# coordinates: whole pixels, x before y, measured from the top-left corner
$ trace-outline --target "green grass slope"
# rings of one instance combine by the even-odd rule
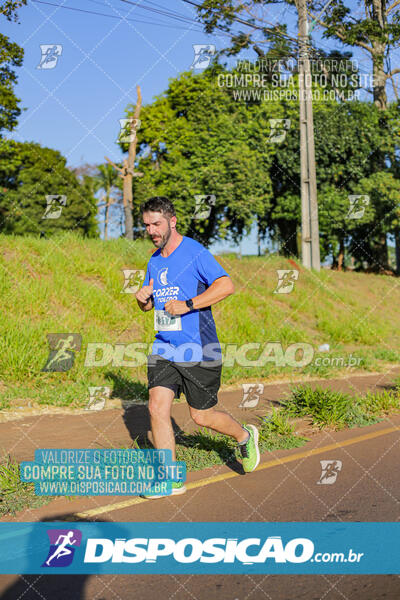
[[[102,240],[84,240],[72,234],[64,234],[48,240],[26,237],[0,236],[0,408],[6,409],[23,400],[30,399],[34,404],[84,407],[88,400],[88,386],[110,385],[114,396],[131,402],[147,398],[146,366],[126,367],[107,365],[100,367],[85,367],[87,344],[93,342],[115,345],[142,342],[148,344],[154,339],[153,312],[145,314],[138,309],[134,295],[122,293],[123,279],[122,269],[145,269],[154,248],[149,241]],[[292,375],[334,376],[341,372],[349,373],[355,368],[347,366],[350,354],[359,364],[358,369],[381,370],[389,363],[400,362],[400,280],[391,277],[323,270],[319,274],[301,270],[293,291],[288,294],[274,294],[277,284],[277,270],[293,268],[287,259],[278,256],[237,258],[228,255],[217,258],[234,280],[236,293],[212,308],[221,343],[239,345],[257,343],[280,342],[284,351],[293,343],[310,343],[315,351],[311,363],[304,367],[278,366],[272,359],[261,367],[235,365],[224,366],[222,384],[232,384],[239,381],[259,381]],[[79,333],[82,337],[82,346],[71,369],[65,372],[42,372],[48,357],[48,333]],[[318,347],[325,343],[331,344],[329,353],[318,353]],[[254,361],[261,352],[249,349],[247,357]]]

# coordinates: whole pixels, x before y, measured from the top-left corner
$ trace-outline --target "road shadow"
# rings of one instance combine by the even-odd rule
[[[392,383],[389,383],[385,384],[378,384],[377,383],[376,388],[379,389],[387,391],[395,391],[399,389],[399,384]]]
[[[125,377],[118,373],[107,371],[104,376],[113,384],[113,387],[111,397],[115,397],[121,399],[123,406],[135,403],[139,405],[148,401],[148,390],[147,385],[144,384],[131,378]]]
[[[0,597],[3,600],[15,600],[19,598],[26,600],[50,599],[59,600],[87,600],[88,595],[85,591],[89,578],[94,576],[90,574],[51,574],[26,574],[16,575],[17,579],[3,591]],[[63,525],[58,521],[67,521],[71,515],[63,514],[56,517],[44,518],[37,522],[47,522],[51,525],[54,524],[54,528],[63,529]],[[93,521],[86,519],[79,519],[71,528],[79,529],[81,523]],[[116,523],[120,528],[119,534],[123,537],[124,531],[124,523]],[[29,538],[27,544],[27,549],[34,547],[34,539]],[[40,557],[41,565],[46,559],[46,555]],[[98,600],[106,600],[100,595],[95,597]],[[101,519],[102,522],[109,522],[105,519]],[[128,537],[127,532],[124,537]]]
[[[151,441],[148,437],[148,433],[151,431],[150,418],[148,407],[148,390],[147,385],[112,372],[107,372],[106,377],[113,382],[113,388],[111,397],[118,397],[121,401],[121,406],[123,410],[123,420],[132,441],[137,443],[140,448],[148,447],[153,448]],[[172,417],[171,420],[175,436],[183,432],[174,419]]]
[[[148,409],[148,387],[142,383],[132,380],[110,371],[106,373],[106,377],[113,382],[112,397],[116,397],[120,398],[123,411],[122,417],[132,442],[140,448],[154,448],[148,433],[151,431],[150,417]],[[200,432],[195,432],[191,434],[186,433],[176,422],[172,416],[171,420],[176,442],[188,448],[193,448],[197,447],[211,451],[214,450],[220,457],[226,466],[238,473],[244,473],[241,463],[236,458],[223,441],[211,438],[209,439]]]
[[[244,474],[243,465],[237,460],[234,449],[228,445],[226,441],[217,437],[205,435],[201,430],[190,433],[181,432],[176,435],[176,442],[187,448],[203,450],[209,452],[213,451],[216,452],[224,464],[226,466],[238,474]]]

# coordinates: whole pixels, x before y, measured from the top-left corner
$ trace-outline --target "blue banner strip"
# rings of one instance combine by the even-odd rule
[[[66,522],[60,521],[45,523],[0,523],[0,574],[95,574],[99,573],[122,574],[239,574],[400,574],[400,523],[306,523],[222,522],[198,523]]]

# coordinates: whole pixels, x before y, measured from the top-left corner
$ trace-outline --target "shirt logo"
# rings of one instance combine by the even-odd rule
[[[161,285],[166,285],[168,284],[167,277],[168,267],[161,269],[158,273],[158,280]]]

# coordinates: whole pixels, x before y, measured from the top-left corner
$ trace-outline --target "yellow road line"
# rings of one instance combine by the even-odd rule
[[[392,433],[396,431],[400,431],[400,427],[391,427],[358,436],[340,442],[334,443],[321,447],[299,452],[280,458],[275,459],[261,464],[257,467],[256,471],[267,469],[304,458],[320,454],[332,450],[351,445]],[[99,507],[82,512],[76,513],[64,520],[72,521],[91,518],[100,514],[129,507],[147,501],[145,498],[136,497],[131,499]],[[239,474],[234,472],[230,472],[206,478],[190,483],[186,483],[186,486],[189,490],[226,480],[239,476]]]

